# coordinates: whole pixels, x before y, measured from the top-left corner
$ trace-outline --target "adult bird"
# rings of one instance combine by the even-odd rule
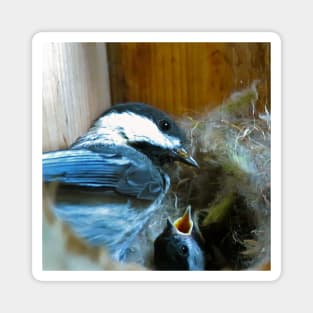
[[[170,185],[169,177],[162,168],[165,163],[177,160],[193,166],[198,165],[188,152],[188,144],[185,134],[173,120],[165,113],[149,105],[141,103],[127,103],[115,105],[98,118],[84,136],[79,137],[70,149],[43,153],[43,178],[45,183],[56,182],[58,186],[54,202],[54,212],[61,219],[81,238],[91,245],[96,246],[105,246],[113,258],[119,261],[125,260],[126,251],[136,236],[144,226],[154,211],[158,209]]]

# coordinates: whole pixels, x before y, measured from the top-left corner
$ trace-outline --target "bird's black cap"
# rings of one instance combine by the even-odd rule
[[[168,135],[182,139],[182,143],[186,143],[187,141],[186,135],[173,119],[173,118],[164,112],[150,105],[145,103],[131,102],[126,102],[128,103],[114,104],[110,109],[106,111],[103,115],[109,114],[113,112],[121,113],[126,112],[131,112],[136,114],[150,119],[154,121],[154,122],[159,128],[162,132],[166,132]]]

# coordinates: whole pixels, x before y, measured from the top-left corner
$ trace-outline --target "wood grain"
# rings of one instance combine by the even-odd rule
[[[109,43],[108,48],[108,54],[110,73],[112,103],[131,101],[137,101],[149,103],[176,115],[190,114],[210,110],[224,101],[233,92],[247,87],[256,79],[260,81],[259,86],[260,99],[259,106],[263,108],[265,104],[270,108],[270,44],[266,43]]]
[[[46,43],[43,50],[43,151],[53,150],[67,147],[78,137],[88,129],[92,121],[106,109],[111,105],[106,50],[105,44],[97,43]]]

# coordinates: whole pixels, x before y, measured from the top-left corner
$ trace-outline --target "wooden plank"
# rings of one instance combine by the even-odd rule
[[[43,56],[43,151],[55,150],[66,147],[87,130],[94,119],[110,106],[110,93],[107,60],[105,43],[48,43],[44,45]]]
[[[43,49],[43,151],[49,151],[68,147],[72,142],[89,128],[92,121],[111,105],[106,48],[104,43],[46,43]],[[84,242],[72,235],[61,221],[55,218],[52,209],[56,185],[51,184],[43,186],[43,252],[43,268],[47,270],[57,270],[90,269],[114,268],[115,264],[110,259],[103,249],[86,246]]]
[[[108,43],[108,50],[112,103],[131,101],[137,101],[149,103],[176,115],[199,113],[209,110],[222,103],[233,92],[247,87],[256,79],[260,81],[259,86],[260,99],[259,106],[263,108],[265,104],[270,107],[270,44],[266,43]]]

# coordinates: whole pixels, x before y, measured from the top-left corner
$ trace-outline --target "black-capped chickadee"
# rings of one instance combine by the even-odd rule
[[[85,135],[79,138],[69,149],[45,153],[43,155],[43,178],[45,182],[57,182],[58,186],[54,203],[54,211],[57,216],[70,226],[77,235],[87,241],[90,245],[106,247],[115,260],[123,261],[126,250],[139,232],[144,226],[153,212],[158,209],[170,185],[170,180],[168,176],[162,169],[163,164],[177,160],[193,166],[197,166],[196,162],[190,155],[187,148],[188,144],[185,134],[171,118],[163,112],[149,105],[140,103],[127,103],[113,106],[97,119]]]
[[[186,210],[183,216],[177,219],[172,223],[170,219],[168,218],[166,226],[161,234],[156,239],[154,243],[154,265],[157,270],[204,270],[205,268],[204,254],[195,237],[193,222],[191,218],[190,205]]]

